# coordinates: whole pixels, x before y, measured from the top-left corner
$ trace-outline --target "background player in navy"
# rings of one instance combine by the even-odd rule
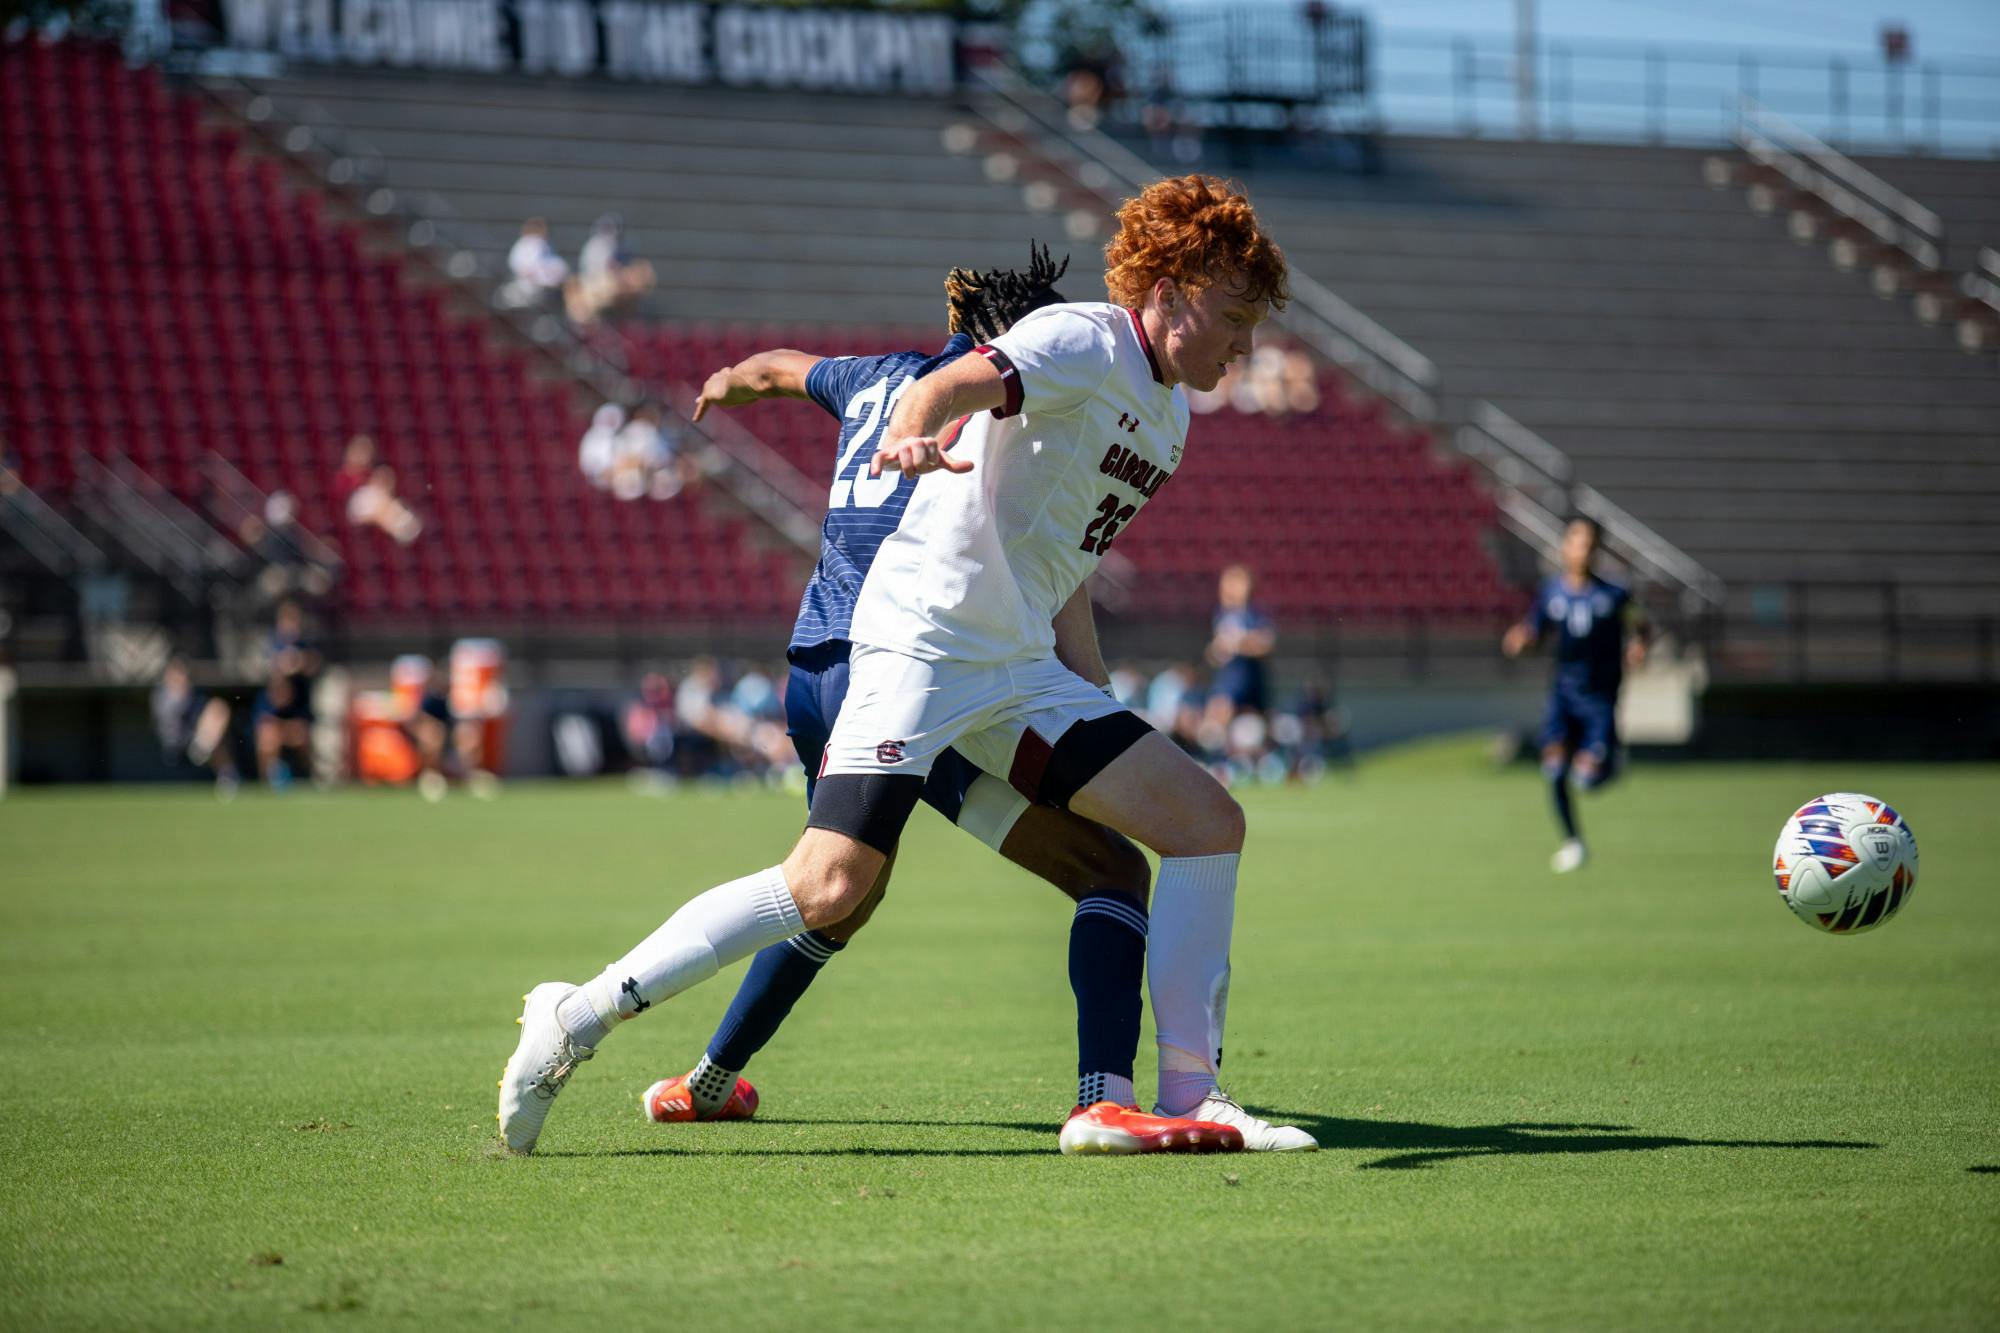
[[[1593,574],[1592,567],[1602,534],[1594,519],[1576,518],[1566,526],[1561,546],[1561,572],[1544,580],[1525,619],[1508,630],[1501,645],[1510,658],[1540,643],[1553,628],[1556,635],[1555,666],[1546,715],[1540,737],[1542,771],[1549,782],[1564,840],[1552,858],[1552,868],[1560,873],[1578,869],[1589,856],[1575,819],[1569,786],[1571,772],[1585,790],[1595,789],[1614,776],[1617,759],[1616,704],[1625,664],[1640,665],[1646,652],[1647,631],[1640,610],[1625,589]]]
[[[827,358],[790,350],[767,351],[709,377],[693,414],[773,397],[808,397],[842,424],[819,561],[803,596],[791,643],[786,707],[790,731],[811,789],[848,686],[849,630],[855,602],[878,547],[899,522],[919,479],[892,472],[871,479],[867,467],[904,387],[997,336],[1030,311],[1064,301],[1053,285],[1063,271],[1037,246],[1027,273],[953,270],[947,279],[950,339],[939,352]],[[948,750],[928,778],[922,799],[945,817],[1076,900],[1068,968],[1078,1004],[1079,1106],[1062,1138],[1065,1151],[1134,1151],[1187,1146],[1186,1127],[1203,1122],[1139,1115],[1130,1083],[1139,1030],[1150,874],[1146,859],[1128,839],[1064,811],[1030,804],[1010,787]],[[893,859],[859,910],[835,926],[805,932],[758,953],[699,1063],[684,1077],[655,1084],[644,1098],[649,1115],[660,1121],[748,1118],[757,1109],[757,1093],[740,1072],[771,1037],[824,965],[872,915],[893,869]],[[1079,595],[1057,623],[1058,646],[1087,659],[1066,664],[1092,680],[1106,681],[1087,602]],[[1204,1125],[1202,1147],[1242,1146],[1233,1129]]]

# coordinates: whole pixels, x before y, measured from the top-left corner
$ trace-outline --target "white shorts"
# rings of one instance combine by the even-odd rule
[[[1057,742],[1075,725],[1127,712],[1123,706],[1052,658],[996,663],[928,661],[887,650],[855,645],[850,660],[848,692],[824,754],[820,776],[879,774],[925,777],[947,746],[1033,803],[1048,800],[1043,781]]]

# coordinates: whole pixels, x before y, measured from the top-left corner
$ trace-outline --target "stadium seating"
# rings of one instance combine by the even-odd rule
[[[495,350],[479,321],[455,318],[440,290],[422,288],[396,257],[377,254],[313,192],[289,190],[276,163],[253,154],[233,130],[205,126],[193,101],[99,49],[17,45],[5,53],[5,217],[18,245],[0,265],[9,314],[0,325],[0,419],[38,489],[62,492],[75,451],[123,451],[183,495],[198,490],[203,453],[217,451],[259,483],[298,494],[308,525],[338,539],[349,561],[345,608],[357,622],[640,622],[786,619],[803,571],[795,555],[759,547],[741,521],[718,521],[693,500],[616,504],[581,483],[575,456],[588,405],[537,377],[520,351]],[[1236,559],[1258,567],[1271,609],[1297,621],[1413,619],[1490,622],[1514,605],[1481,545],[1492,511],[1465,471],[1433,462],[1427,436],[1394,423],[1327,376],[1318,412],[1281,420],[1226,411],[1200,419],[1183,473],[1118,547],[1135,565],[1129,610],[1151,616],[1204,616],[1212,605],[1215,570]],[[880,305],[907,317],[942,306],[937,279],[950,261],[966,258],[974,218],[995,243],[972,260],[1005,264],[1029,228],[1012,193],[1004,210],[957,209],[950,238],[912,263],[898,241],[858,275],[834,252],[814,252],[808,265],[824,284],[758,268],[730,280],[774,291],[802,322],[780,325],[680,323],[639,328],[628,336],[634,373],[660,383],[693,384],[715,366],[777,343],[833,352],[935,344],[937,328],[813,324],[791,295],[855,282],[922,286]],[[427,528],[409,548],[343,522],[329,491],[342,443],[355,431],[372,433]],[[825,420],[794,405],[769,403],[738,418],[811,477],[830,464]],[[928,190],[962,166],[936,148],[935,128],[903,129],[869,152]],[[491,242],[504,248],[516,214],[578,196],[531,178],[496,213]],[[491,107],[466,125],[500,145],[521,129]],[[773,195],[769,219],[794,211],[817,186],[809,181]],[[437,98],[431,81],[381,81],[401,96]],[[568,92],[528,115],[553,130]],[[872,104],[835,99],[852,117],[882,119]],[[432,106],[427,126],[460,124],[455,111]],[[844,298],[819,303],[821,316],[853,309]],[[674,121],[655,107],[645,132]],[[669,278],[668,305],[689,299]],[[603,205],[578,201],[578,220]]]
[[[1195,418],[1182,468],[1115,548],[1135,565],[1127,613],[1163,617],[1203,616],[1213,608],[1216,570],[1239,561],[1259,572],[1261,601],[1293,624],[1351,620],[1485,624],[1518,611],[1518,596],[1508,591],[1480,542],[1493,523],[1492,502],[1473,485],[1467,466],[1438,464],[1425,433],[1391,423],[1378,402],[1357,400],[1339,376],[1322,376],[1322,404],[1315,412],[1275,417],[1225,410]],[[696,383],[708,370],[770,346],[792,346],[832,355],[936,344],[937,329],[818,330],[771,327],[740,331],[692,326],[650,329],[634,336],[635,369],[658,382]],[[809,476],[827,476],[833,460],[827,421],[822,413],[787,403],[765,403],[740,410],[743,422]]]
[[[588,415],[564,383],[539,380],[522,352],[496,350],[481,323],[453,317],[442,292],[418,287],[399,259],[371,254],[359,230],[331,219],[321,197],[287,188],[277,163],[252,154],[234,132],[204,125],[195,100],[171,93],[153,71],[127,69],[108,48],[30,43],[0,47],[0,222],[10,240],[0,268],[0,430],[36,490],[61,495],[78,454],[123,452],[184,497],[201,488],[200,460],[214,450],[262,486],[293,491],[308,525],[336,539],[347,557],[346,608],[355,621],[537,622],[786,619],[795,607],[798,556],[753,543],[746,522],[714,518],[698,500],[617,504],[582,483],[575,452]],[[329,492],[345,439],[370,432],[427,527],[410,547],[346,525]]]

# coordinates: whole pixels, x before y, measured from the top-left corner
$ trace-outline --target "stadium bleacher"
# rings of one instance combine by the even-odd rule
[[[347,609],[356,620],[782,621],[801,580],[796,556],[751,542],[745,520],[716,520],[694,502],[615,504],[581,483],[575,462],[585,405],[416,282],[394,254],[375,254],[310,191],[295,191],[231,129],[204,126],[193,102],[101,51],[33,47],[10,51],[8,211],[31,239],[7,268],[22,314],[9,320],[3,406],[35,486],[62,490],[71,451],[121,448],[182,493],[199,486],[200,459],[212,448],[263,485],[297,493],[309,526],[339,538],[348,555]],[[1048,224],[938,145],[950,109],[820,97],[783,149],[768,148],[772,120],[801,113],[781,97],[673,94],[563,85],[533,97],[478,81],[343,75],[338,88],[297,77],[271,89],[282,111],[325,115],[331,101],[384,157],[387,176],[441,191],[483,242],[503,252],[527,212],[550,215],[559,240],[574,241],[600,210],[624,210],[635,249],[662,266],[660,307],[705,319],[628,328],[633,372],[658,384],[693,385],[713,367],[775,343],[835,352],[935,343],[943,271],[954,262],[1006,264]],[[1296,620],[1496,621],[1514,606],[1482,544],[1493,511],[1464,468],[1435,462],[1428,440],[1326,375],[1319,411],[1281,420],[1226,411],[1199,420],[1184,474],[1118,548],[1137,566],[1129,609],[1148,616],[1200,617],[1212,607],[1214,570],[1235,559],[1258,566],[1272,609]],[[373,434],[428,526],[410,548],[346,526],[327,498],[341,443],[356,430]],[[827,436],[819,414],[773,403],[738,417],[810,478],[825,475]],[[58,150],[87,165],[70,180],[45,168]],[[66,120],[44,114],[58,99],[96,108]]]
[[[1240,561],[1260,572],[1260,598],[1290,621],[1423,619],[1484,625],[1518,610],[1518,597],[1504,586],[1481,541],[1492,522],[1492,502],[1473,485],[1468,467],[1436,462],[1426,433],[1392,422],[1379,402],[1358,398],[1339,375],[1321,375],[1321,404],[1314,412],[1275,417],[1226,409],[1194,420],[1188,452],[1173,482],[1148,507],[1146,519],[1118,538],[1117,549],[1137,567],[1128,609],[1138,614],[1182,618],[1206,615],[1213,607],[1216,570]],[[775,345],[839,355],[937,343],[942,334],[921,329],[858,331],[766,328],[740,331],[697,327],[654,329],[635,334],[636,370],[658,380],[696,383],[708,369]],[[763,403],[739,410],[743,422],[808,476],[826,476],[833,458],[824,416],[786,403]]]
[[[1701,185],[1701,152],[1657,147],[1390,139],[1379,178],[1290,169],[1272,155],[1245,180],[1294,260],[1435,361],[1450,393],[1488,399],[1568,453],[1585,479],[1729,582],[1742,610],[1759,585],[1895,582],[1904,612],[1990,613],[2000,608],[2000,532],[1989,518],[2000,506],[2000,382],[1987,363],[1960,355],[1945,331],[1923,327],[1741,204]],[[1976,179],[1990,165],[1927,163],[1909,187],[1953,198],[1937,181]],[[1991,185],[1963,189],[1962,198],[1989,198]]]
[[[357,621],[782,620],[794,609],[797,556],[753,541],[746,521],[714,518],[697,502],[618,504],[589,489],[576,471],[576,446],[587,419],[567,384],[539,379],[522,352],[495,348],[482,321],[453,316],[441,291],[417,287],[397,256],[370,253],[356,227],[333,220],[313,191],[288,189],[279,164],[251,154],[237,133],[203,123],[196,100],[170,92],[152,69],[127,69],[109,48],[18,43],[0,54],[0,214],[13,241],[0,264],[0,425],[33,488],[61,496],[79,455],[123,452],[183,497],[200,490],[203,457],[217,452],[259,484],[297,495],[307,525],[338,539],[348,562],[347,609]],[[344,441],[357,431],[372,434],[427,526],[410,547],[347,525],[328,494]]]

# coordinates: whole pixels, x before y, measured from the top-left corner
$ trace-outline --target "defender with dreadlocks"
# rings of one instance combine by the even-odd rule
[[[785,348],[763,352],[709,376],[692,415],[776,397],[810,398],[841,423],[833,482],[817,566],[805,591],[790,645],[786,705],[792,738],[813,791],[830,731],[847,692],[851,612],[878,547],[900,521],[918,482],[915,477],[866,477],[868,462],[896,403],[911,384],[1005,332],[1020,316],[1063,300],[1053,286],[1068,266],[1034,245],[1028,270],[953,271],[946,277],[949,340],[939,352],[827,358]],[[1066,1151],[1129,1152],[1241,1146],[1236,1131],[1186,1119],[1145,1116],[1135,1108],[1131,1081],[1139,1031],[1150,867],[1134,844],[1103,827],[1049,807],[1033,807],[1008,785],[947,749],[925,783],[922,800],[955,824],[1077,901],[1070,943],[1070,976],[1078,1006],[1079,1104],[1059,1141]],[[771,1038],[820,971],[870,917],[887,889],[887,865],[860,907],[840,921],[760,950],[697,1065],[688,1074],[650,1086],[642,1100],[649,1117],[660,1122],[748,1119],[758,1107],[758,1093],[741,1072]],[[1058,625],[1058,645],[1082,674],[1105,679],[1093,646],[1076,642],[1078,621]],[[1086,602],[1065,614],[1090,616]]]

